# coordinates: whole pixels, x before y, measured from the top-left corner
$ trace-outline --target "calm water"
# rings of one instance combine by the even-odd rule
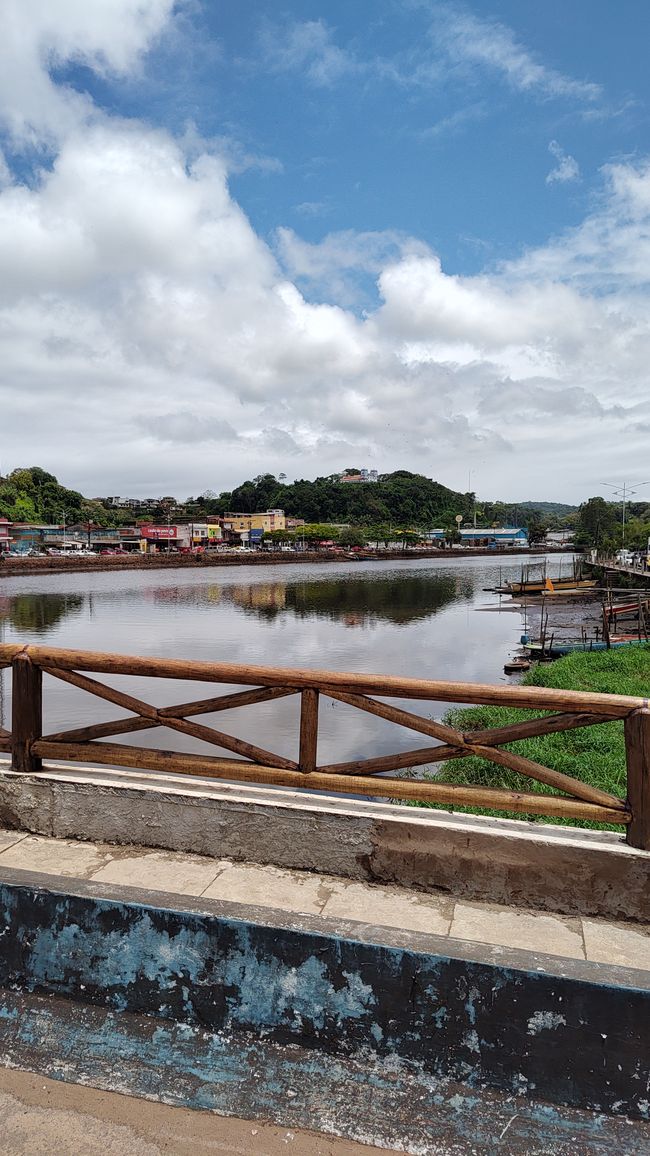
[[[522,563],[533,559],[513,557],[499,561],[487,558],[273,566],[174,571],[64,574],[0,580],[0,640],[157,656],[368,672],[473,682],[507,683],[502,664],[518,645],[523,626],[521,614],[482,589],[519,576]],[[426,744],[427,740],[324,698],[320,710],[319,761],[328,761],[387,753]],[[290,698],[212,717],[216,726],[279,753],[295,758],[298,699]],[[45,732],[119,717],[123,711],[47,677],[44,686]],[[215,694],[215,688],[131,678],[105,680],[159,706]],[[178,750],[208,750],[204,745],[170,731],[150,731],[121,740]],[[9,674],[4,674],[0,709],[6,721],[9,709]],[[449,707],[441,704],[422,704],[422,712],[437,718]]]

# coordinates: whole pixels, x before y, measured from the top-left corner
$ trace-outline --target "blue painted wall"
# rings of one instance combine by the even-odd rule
[[[650,1036],[650,992],[637,987],[621,987],[416,951],[301,930],[79,895],[67,895],[30,886],[2,884],[0,888],[0,986],[12,990],[46,993],[123,1013],[132,1013],[220,1033],[245,1032],[281,1044],[296,1044],[335,1055],[353,1055],[363,1050],[378,1057],[397,1056],[433,1074],[451,1077],[471,1086],[530,1092],[551,1101],[648,1118],[648,1040]]]

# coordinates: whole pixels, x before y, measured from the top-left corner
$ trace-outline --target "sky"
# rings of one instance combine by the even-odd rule
[[[580,501],[626,482],[649,500],[650,370],[650,73],[647,67],[650,6],[639,0],[544,0],[543,5],[506,0],[147,0],[0,0],[0,472],[36,463],[87,495],[188,496],[227,489],[262,472],[307,479],[352,467],[413,470],[486,499]]]

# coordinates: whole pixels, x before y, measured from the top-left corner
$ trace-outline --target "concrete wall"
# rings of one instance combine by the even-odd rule
[[[149,1018],[148,1049],[168,1048],[170,1025],[212,1033],[214,1039],[306,1048],[316,1069],[324,1056],[363,1058],[368,1068],[379,1061],[427,1078],[459,1081],[466,1089],[495,1089],[514,1095],[523,1093],[555,1103],[639,1119],[650,1118],[647,1094],[650,994],[647,973],[505,951],[474,945],[469,951],[432,936],[402,933],[373,940],[373,929],[361,936],[355,925],[271,913],[262,923],[248,908],[193,900],[177,911],[158,893],[126,902],[117,891],[77,882],[68,892],[40,877],[5,870],[0,877],[0,1021],[11,1020],[18,993],[29,993],[118,1015]],[[97,1063],[97,1045],[85,1033],[90,1063]],[[264,1072],[252,1070],[251,1078],[264,1079]]]
[[[25,777],[0,769],[0,825],[56,837],[141,845],[322,872],[366,881],[393,882],[432,892],[549,910],[572,915],[595,915],[626,920],[650,921],[650,853],[628,848],[620,835],[521,822],[484,818],[370,802],[345,800],[305,793],[222,784],[184,777],[67,767]]]

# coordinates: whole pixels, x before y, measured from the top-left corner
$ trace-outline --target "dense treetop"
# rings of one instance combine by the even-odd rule
[[[179,504],[173,497],[160,498],[159,507],[113,509],[99,499],[88,499],[76,491],[63,487],[53,475],[36,466],[17,469],[0,480],[0,515],[14,521],[53,523],[91,522],[102,526],[121,525],[164,518],[220,516],[229,511],[251,513],[276,507],[311,524],[335,523],[372,529],[377,537],[399,528],[404,532],[440,527],[453,533],[458,514],[468,523],[476,517],[478,525],[525,525],[533,538],[545,529],[564,525],[567,513],[575,518],[575,508],[555,503],[523,503],[482,502],[472,493],[456,492],[430,478],[404,470],[380,475],[377,483],[345,483],[336,475],[287,482],[270,474],[260,475],[218,495],[210,490]],[[358,472],[350,467],[346,473]]]

